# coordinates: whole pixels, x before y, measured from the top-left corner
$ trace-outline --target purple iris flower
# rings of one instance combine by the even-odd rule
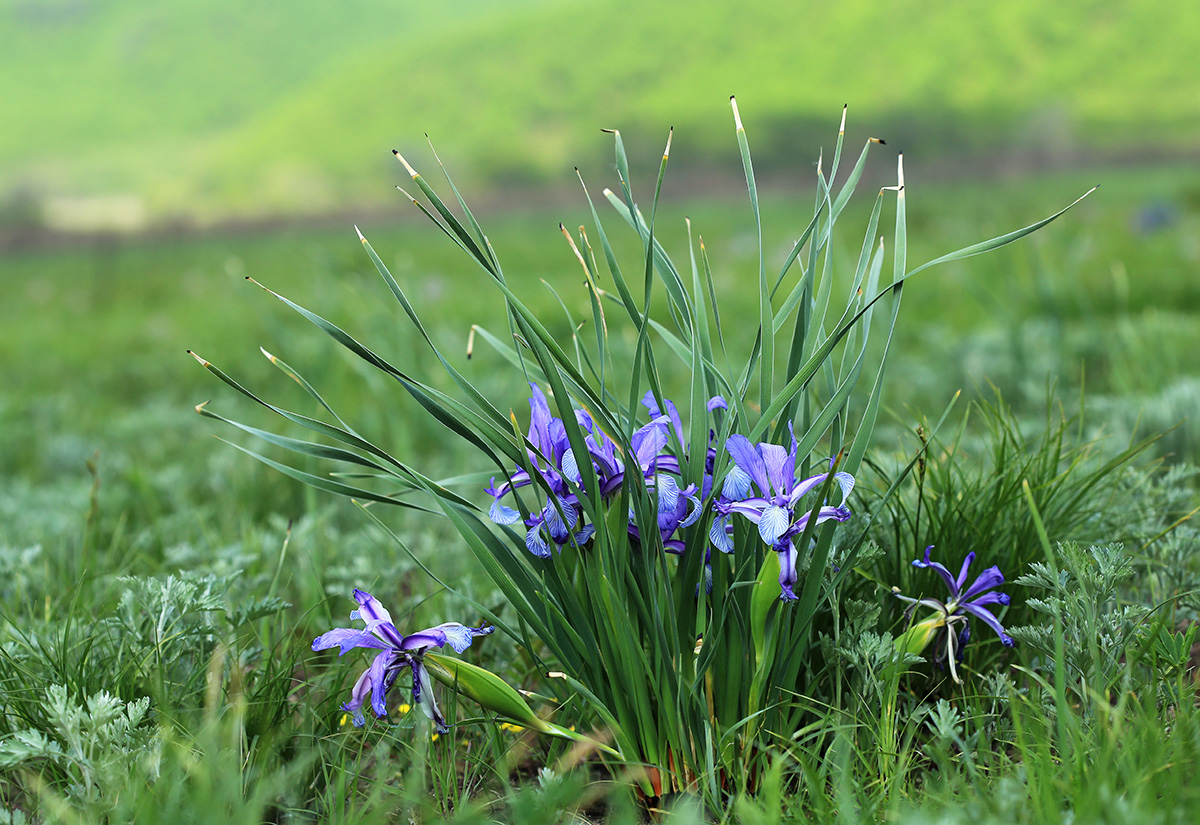
[[[371,594],[356,588],[353,595],[360,607],[349,615],[352,620],[364,620],[366,628],[335,628],[316,638],[311,645],[314,652],[340,646],[339,656],[354,648],[369,648],[381,651],[355,683],[350,700],[341,706],[344,710],[353,714],[354,726],[362,726],[365,722],[362,707],[370,699],[371,706],[378,717],[385,717],[387,694],[398,675],[406,668],[412,669],[412,705],[419,705],[441,733],[447,732],[448,728],[434,698],[431,681],[423,663],[423,654],[430,648],[448,645],[459,654],[470,646],[474,637],[493,633],[494,627],[471,628],[452,621],[405,636],[396,629],[387,610]]]
[[[735,463],[725,480],[720,497],[715,504],[716,517],[710,530],[710,538],[716,547],[726,553],[733,551],[731,518],[735,514],[740,514],[756,524],[763,541],[778,553],[781,570],[780,575],[781,596],[782,600],[795,600],[794,586],[797,580],[796,566],[798,553],[793,540],[805,531],[811,516],[811,507],[800,504],[805,495],[819,488],[829,476],[827,472],[800,480],[796,478],[797,442],[789,424],[792,434],[790,450],[771,443],[752,444],[744,435],[733,435],[726,441],[726,448]],[[823,505],[816,513],[816,524],[831,520],[845,522],[852,514],[844,505],[854,485],[854,478],[849,473],[839,472],[833,475],[842,492],[842,506]]]
[[[582,543],[591,537],[594,527],[581,525],[582,511],[577,496],[566,482],[568,478],[574,480],[577,475],[570,452],[569,440],[562,420],[552,415],[546,397],[540,388],[531,383],[529,442],[537,449],[527,450],[530,464],[551,491],[543,507],[522,520],[527,530],[525,541],[530,552],[541,558],[551,557],[550,542],[554,543],[559,551],[569,542]],[[487,491],[494,499],[488,514],[496,524],[512,524],[522,519],[519,511],[502,503],[501,499],[510,492],[533,483],[530,473],[519,467],[499,486],[493,477]]]
[[[664,550],[680,556],[686,549],[685,541],[674,536],[681,529],[693,525],[698,519],[702,509],[702,500],[706,499],[712,487],[712,475],[716,451],[710,446],[714,435],[710,429],[710,444],[707,449],[702,487],[698,489],[694,483],[682,489],[677,479],[668,473],[680,475],[682,471],[678,458],[661,450],[665,450],[672,429],[682,449],[686,444],[682,422],[676,405],[669,399],[664,399],[661,410],[651,390],[641,399],[651,418],[651,423],[635,434],[633,443],[647,486],[654,489],[657,506],[657,523]],[[706,404],[708,411],[728,408],[725,399],[720,396],[713,396]],[[640,541],[640,533],[630,513],[629,534]]]
[[[680,488],[675,478],[669,475],[661,474],[654,479],[657,504],[657,525],[665,551],[679,556],[687,550],[683,539],[673,538],[677,531],[693,524],[698,520],[702,508],[700,500],[696,495],[696,484],[689,485],[685,488]],[[628,529],[629,535],[640,541],[641,537],[631,511]]]
[[[931,545],[925,549],[924,559],[911,562],[914,567],[931,569],[941,577],[949,590],[949,599],[945,602],[930,598],[913,599],[902,595],[893,587],[893,594],[910,605],[906,614],[909,618],[918,605],[934,609],[934,615],[922,622],[931,630],[937,630],[944,634],[944,642],[935,646],[934,662],[948,661],[954,682],[960,682],[955,665],[961,657],[963,648],[970,636],[969,617],[975,617],[995,631],[1005,646],[1012,646],[1016,643],[1005,631],[998,619],[987,608],[991,605],[1008,606],[1011,598],[1006,594],[995,591],[1005,580],[998,566],[992,566],[981,573],[970,585],[966,586],[970,566],[976,557],[974,551],[967,555],[956,578],[946,567],[930,558]],[[956,633],[955,626],[962,626]]]

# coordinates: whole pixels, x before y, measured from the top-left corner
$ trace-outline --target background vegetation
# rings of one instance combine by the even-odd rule
[[[959,388],[966,392],[936,444],[923,487],[908,486],[872,534],[885,554],[855,580],[865,600],[878,602],[927,542],[960,549],[990,540],[1011,580],[1044,557],[1018,475],[1070,493],[1141,436],[1167,432],[1068,508],[1043,507],[1051,540],[1077,543],[1059,558],[1087,623],[1065,628],[1067,640],[1116,633],[1106,655],[1072,659],[1095,687],[1056,704],[1047,640],[1031,631],[1011,658],[993,642],[973,651],[971,682],[957,694],[932,670],[900,689],[900,754],[878,748],[880,715],[846,707],[819,741],[801,742],[786,779],[737,804],[744,821],[774,822],[788,797],[791,817],[999,822],[1121,819],[1196,820],[1195,767],[1200,748],[1186,645],[1136,635],[1135,627],[1184,628],[1197,618],[1193,464],[1199,458],[1200,186],[1193,163],[1200,118],[1194,62],[1200,31],[1194,3],[963,3],[936,10],[914,3],[683,4],[531,0],[503,3],[139,3],[126,0],[0,1],[0,284],[0,742],[34,730],[72,756],[4,750],[0,770],[0,820],[161,821],[384,821],[425,805],[424,815],[553,821],[564,808],[608,812],[618,820],[636,806],[596,773],[571,772],[568,752],[455,708],[468,744],[424,741],[409,718],[355,733],[336,710],[356,663],[316,660],[307,644],[346,616],[352,586],[375,587],[402,621],[472,620],[350,505],[315,494],[210,438],[193,405],[228,393],[184,354],[187,347],[303,403],[257,348],[281,355],[354,415],[354,425],[436,477],[481,469],[399,392],[357,368],[244,276],[318,308],[433,383],[440,380],[361,249],[350,224],[359,223],[468,375],[502,403],[523,411],[526,387],[484,347],[465,360],[469,325],[503,323],[453,247],[430,230],[391,184],[407,177],[386,151],[395,146],[428,172],[427,131],[475,204],[516,290],[568,334],[546,282],[583,308],[577,265],[557,229],[587,220],[571,167],[578,164],[594,190],[616,181],[599,127],[621,127],[636,165],[656,166],[668,125],[677,133],[655,233],[682,256],[685,215],[705,240],[729,330],[755,312],[756,245],[725,98],[736,90],[766,184],[763,213],[769,265],[782,261],[811,207],[811,164],[834,140],[839,105],[850,102],[849,147],[871,134],[885,137],[861,189],[891,183],[893,148],[907,153],[909,260],[917,262],[1049,214],[1098,182],[1101,188],[1060,222],[1018,246],[923,274],[906,289],[877,444],[861,487],[864,509]],[[492,609],[503,609],[455,551],[444,523],[407,514],[392,522],[419,557]],[[471,652],[521,686],[540,687],[527,658],[497,634]],[[1044,580],[1017,588],[1008,623],[1048,624],[1027,599],[1067,600]],[[1125,568],[1091,545],[1124,540]],[[844,221],[861,226],[866,207],[851,204]],[[636,239],[616,233],[619,250],[637,255]]]

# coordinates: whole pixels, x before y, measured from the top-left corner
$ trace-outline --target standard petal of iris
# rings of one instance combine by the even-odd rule
[[[766,467],[762,457],[752,443],[744,435],[736,434],[730,436],[726,442],[726,448],[736,465],[742,469],[753,481],[758,488],[760,493],[765,496],[770,494],[770,486]]]
[[[961,599],[966,600],[999,586],[1004,583],[1004,577],[998,566],[992,566],[983,572],[967,590],[962,594]]]
[[[960,572],[955,581],[955,592],[961,592],[966,583],[967,578],[969,574],[969,569],[976,556],[973,550],[966,555],[960,570]]]

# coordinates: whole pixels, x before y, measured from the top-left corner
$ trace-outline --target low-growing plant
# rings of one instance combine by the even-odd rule
[[[361,599],[354,643],[383,650],[358,683],[349,706],[357,708],[369,694],[379,717],[400,667],[413,666],[415,695],[429,689],[420,674],[427,673],[511,721],[580,742],[632,779],[647,799],[692,792],[718,811],[732,798],[778,782],[777,759],[805,739],[805,722],[834,699],[842,677],[825,662],[817,634],[841,608],[840,588],[864,550],[872,515],[855,503],[854,484],[877,421],[887,356],[906,281],[929,267],[987,252],[1031,234],[1063,213],[909,269],[902,157],[895,184],[880,190],[853,260],[836,255],[836,222],[861,179],[873,138],[847,173],[841,166],[844,120],[829,167],[817,162],[813,213],[778,273],[767,271],[752,160],[736,102],[731,101],[759,248],[758,276],[741,287],[758,298],[755,320],[722,316],[704,239],[691,236],[680,264],[656,237],[659,198],[672,144],[669,136],[647,210],[638,207],[621,135],[613,131],[618,187],[603,196],[640,240],[641,255],[622,265],[585,185],[594,229],[562,230],[587,296],[582,321],[563,298],[565,341],[515,293],[487,236],[447,175],[459,214],[397,153],[425,201],[407,196],[470,259],[505,311],[505,331],[471,328],[532,391],[528,424],[484,395],[462,364],[440,349],[406,291],[363,236],[360,241],[388,287],[453,384],[452,392],[423,382],[335,323],[274,292],[278,298],[367,364],[394,380],[451,433],[477,448],[492,469],[436,480],[358,431],[296,368],[269,354],[269,360],[311,397],[324,419],[272,404],[199,355],[202,366],[239,392],[323,440],[306,440],[227,419],[201,404],[197,411],[301,457],[293,465],[239,446],[254,457],[318,489],[353,498],[386,528],[382,506],[439,511],[455,526],[473,564],[486,573],[506,602],[499,611],[475,600],[473,610],[517,641],[546,678],[547,692],[599,729],[586,734],[540,719],[503,679],[465,660],[431,653],[424,638],[405,637]],[[885,201],[895,196],[890,276],[879,224]],[[894,718],[880,740],[894,748],[901,733]],[[922,454],[894,475],[883,505]],[[313,459],[336,466],[335,473],[312,472]],[[889,782],[905,775],[899,760],[891,761]],[[890,638],[878,648],[893,655]]]

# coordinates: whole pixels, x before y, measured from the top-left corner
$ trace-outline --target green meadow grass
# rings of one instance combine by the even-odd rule
[[[724,95],[737,92],[751,118],[760,175],[795,169],[795,150],[825,141],[839,102],[850,103],[852,143],[867,130],[911,151],[910,163],[947,154],[1057,157],[1081,149],[1173,151],[1193,145],[1200,132],[1200,109],[1186,74],[1200,31],[1195,3],[1179,0],[1151,4],[1087,2],[924,5],[847,0],[834,6],[809,0],[783,5],[765,0],[699,6],[679,0],[544,0],[398,5],[383,0],[277,5],[185,1],[164,9],[132,0],[5,0],[0,3],[0,92],[8,115],[0,129],[0,182],[38,194],[140,194],[154,217],[317,212],[366,200],[385,204],[391,187],[381,184],[392,145],[414,156],[427,130],[463,178],[499,191],[513,182],[569,180],[571,167],[607,158],[595,147],[598,126],[622,127],[630,144],[655,152],[668,125],[677,128],[676,170],[722,168],[738,177],[737,154],[728,147]]]
[[[354,426],[436,477],[480,468],[403,395],[355,366],[245,276],[314,307],[436,384],[441,380],[348,227],[35,252],[0,260],[0,276],[17,298],[0,304],[0,636],[0,806],[46,821],[232,822],[571,821],[571,811],[632,823],[638,803],[620,783],[575,762],[569,748],[505,729],[467,703],[448,702],[456,731],[436,743],[412,717],[355,731],[337,709],[362,662],[311,654],[312,637],[345,621],[351,587],[379,588],[405,627],[469,617],[461,599],[440,591],[351,505],[319,496],[214,440],[191,407],[208,399],[227,411],[238,404],[184,353],[188,348],[298,406],[305,397],[256,350],[261,346],[292,364],[354,415]],[[1103,470],[1138,431],[1174,425],[1193,411],[1200,214],[1180,170],[1131,170],[990,187],[909,185],[910,261],[919,261],[1040,217],[1100,181],[1102,189],[1030,243],[922,275],[908,289],[875,460],[881,477],[863,473],[864,507],[885,483],[887,465],[915,449],[914,426],[937,416],[961,387],[970,398],[993,399],[992,380],[1008,402],[975,407],[956,442],[956,424],[939,433],[920,487],[909,486],[881,518],[873,538],[887,551],[852,579],[865,603],[906,575],[919,538],[934,533],[940,547],[999,544],[1010,581],[1025,571],[1012,565],[1044,556],[1019,482],[1029,480],[1051,538],[1082,543],[1079,552],[1058,549],[1058,563],[1082,583],[1068,594],[1016,583],[1007,622],[1046,626],[1027,600],[1075,597],[1082,606],[1061,631],[1067,641],[1128,633],[1124,646],[1074,652],[1091,680],[1058,689],[1045,638],[1034,635],[1012,655],[992,641],[972,642],[969,686],[958,692],[926,666],[907,678],[885,705],[863,662],[845,664],[863,699],[797,736],[791,760],[732,808],[739,821],[1057,822],[1070,809],[1078,821],[1195,821],[1200,730],[1190,682],[1168,630],[1197,616],[1200,577],[1189,523],[1169,529],[1195,505],[1187,468],[1162,476],[1152,458],[1196,462],[1200,440],[1188,422],[1127,465]],[[471,323],[498,327],[497,309],[449,243],[403,213],[394,222],[361,227],[422,307],[446,351],[464,353]],[[738,318],[754,316],[756,255],[752,216],[743,204],[666,200],[656,224],[668,249],[683,243],[683,215],[704,236],[734,351],[749,347]],[[557,302],[541,282],[578,301],[578,269],[556,225],[584,223],[582,208],[482,216],[515,290],[565,335]],[[403,514],[389,521],[425,564],[491,610],[505,609],[441,521]],[[462,369],[494,397],[521,411],[528,396],[522,382],[481,346]],[[471,652],[514,683],[546,690],[527,655],[497,633]],[[799,230],[797,202],[777,192],[764,198],[765,238],[780,259]],[[1103,581],[1089,576],[1089,543],[1125,539],[1134,566]],[[1131,228],[1139,210],[1158,198],[1175,205],[1176,222],[1150,235]],[[1042,494],[1053,487],[1089,491],[1064,511]],[[132,720],[140,697],[150,697],[150,724]],[[1146,620],[1121,608],[1166,604]],[[1084,383],[1088,411],[1072,419]],[[694,816],[687,798],[666,801]]]

